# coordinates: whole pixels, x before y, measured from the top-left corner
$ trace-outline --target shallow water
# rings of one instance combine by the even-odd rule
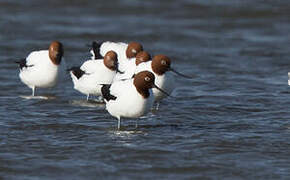
[[[290,174],[290,112],[288,107],[290,103],[287,73],[290,69],[289,55],[290,40],[289,31],[290,2],[286,1],[235,0],[219,2],[211,0],[148,1],[144,2],[128,0],[97,2],[89,0],[73,1],[0,0],[0,105],[0,179],[145,179],[288,179]],[[158,111],[153,111],[139,121],[139,129],[135,129],[135,120],[123,120],[122,131],[116,131],[117,121],[104,110],[104,105],[92,102],[87,103],[84,96],[73,89],[69,78],[60,86],[50,90],[38,89],[35,94],[51,98],[45,99],[31,99],[22,97],[31,95],[31,90],[19,81],[17,67],[13,62],[19,58],[26,57],[31,50],[46,49],[52,39],[63,42],[65,49],[65,58],[68,66],[78,65],[88,58],[88,50],[85,45],[93,40],[138,41],[152,54],[164,53],[171,57],[175,68],[196,78],[190,80],[176,77],[176,89],[171,97],[162,102]]]

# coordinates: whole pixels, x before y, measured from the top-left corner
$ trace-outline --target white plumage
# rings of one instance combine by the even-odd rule
[[[138,118],[149,112],[153,104],[154,100],[151,88],[155,87],[158,88],[154,83],[155,79],[154,74],[148,71],[143,71],[133,76],[135,78],[122,81],[117,81],[110,85],[104,85],[102,88],[102,93],[106,103],[106,109],[110,114],[118,119],[118,130],[120,127],[120,119],[124,117],[127,118]]]
[[[49,51],[47,50],[41,50],[39,51],[35,51],[31,52],[25,60],[26,65],[24,67],[20,68],[20,72],[19,74],[20,80],[30,88],[32,89],[32,93],[33,97],[34,95],[35,88],[49,88],[54,87],[57,83],[59,79],[59,76],[63,76],[65,67],[65,63],[63,59],[60,65],[58,65],[54,64],[49,57]]]
[[[119,42],[115,42],[105,41],[107,42],[103,42],[100,48],[100,53],[102,56],[106,56],[104,55],[109,51],[113,51],[117,53],[119,62],[120,64],[123,60],[127,60],[126,54],[126,50],[128,46],[128,44],[127,43]]]
[[[48,54],[48,50],[42,50],[40,51],[35,51],[30,53],[26,59],[26,63],[27,67],[23,67],[20,71],[19,78],[20,76],[21,81],[31,88],[38,87],[43,88],[47,88],[55,86],[57,82],[59,70],[58,65],[53,64],[49,58]]]
[[[145,114],[149,111],[153,104],[153,100],[152,91],[153,90],[149,89],[150,94],[148,98],[144,98],[141,94],[139,94],[135,87],[133,83],[133,78],[128,80],[115,82],[111,85],[110,90],[110,94],[116,97],[117,99],[115,100],[111,100],[106,102],[106,108],[110,114],[118,119],[122,117],[131,118],[137,118]]]
[[[86,60],[80,68],[84,73],[79,79],[74,75],[72,71],[70,72],[73,82],[74,86],[74,90],[75,89],[82,93],[87,95],[87,96],[91,95],[95,95],[97,96],[101,95],[101,89],[102,85],[100,84],[111,84],[116,72],[108,68],[104,65],[104,63],[103,59],[99,59],[99,60]]]
[[[135,63],[136,56],[139,52],[143,50],[143,49],[142,45],[136,42],[130,42],[129,44],[121,42],[114,42],[106,41],[99,45],[99,52],[101,56],[105,56],[106,53],[110,51],[113,51],[117,53],[118,57],[118,61],[119,65],[118,67],[121,72],[126,72],[128,68],[129,67],[130,67],[132,63]],[[92,51],[91,49],[92,58],[94,58],[96,56],[93,49]],[[127,76],[123,74],[120,78],[127,77]]]
[[[116,76],[115,76],[113,81],[118,81],[132,78],[132,77],[134,74],[136,69],[135,58],[130,59],[132,60],[123,63],[122,69],[119,70],[123,72],[124,73],[117,73]]]
[[[129,63],[131,62],[135,62],[135,58],[127,58],[126,53],[126,52],[128,45],[127,43],[119,42],[111,42],[107,41],[103,43],[102,44],[100,48],[100,53],[103,57],[108,51],[113,51],[117,53],[118,57],[118,59],[119,67],[118,67],[121,72],[125,72],[127,68]]]
[[[149,53],[145,51],[142,51],[138,53],[135,58],[131,60],[126,63],[125,64],[125,69],[124,73],[117,73],[114,79],[114,81],[125,80],[123,79],[128,79],[132,78],[135,73],[137,65],[138,65],[143,62],[147,62],[147,61],[151,60],[151,57]]]
[[[32,89],[32,93],[33,97],[34,95],[35,88],[48,88],[53,87],[58,83],[59,77],[64,75],[65,63],[62,58],[63,52],[62,44],[54,40],[50,45],[48,50],[33,51],[29,54],[27,58],[21,60],[21,61],[17,62],[20,67],[20,71],[19,76],[22,82]]]

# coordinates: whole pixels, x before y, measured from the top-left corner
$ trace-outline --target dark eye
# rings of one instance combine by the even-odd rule
[[[164,65],[166,65],[167,64],[165,60],[161,60],[161,64]]]
[[[145,81],[149,82],[151,79],[149,77],[145,77]]]

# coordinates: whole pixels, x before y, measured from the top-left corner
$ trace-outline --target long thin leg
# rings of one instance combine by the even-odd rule
[[[33,86],[32,91],[32,96],[35,96],[35,86]]]
[[[290,72],[288,72],[288,84],[290,87]]]
[[[118,118],[118,130],[120,130],[120,126],[121,122],[120,123],[120,118]]]
[[[89,94],[87,94],[87,102],[89,99]]]
[[[137,118],[135,126],[135,128],[138,128],[138,120],[140,119]]]
[[[100,102],[104,102],[104,101],[102,96],[98,96],[98,101]]]
[[[159,110],[160,102],[156,102],[156,110]]]

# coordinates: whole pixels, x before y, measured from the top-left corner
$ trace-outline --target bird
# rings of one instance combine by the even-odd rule
[[[116,81],[111,84],[107,84],[102,86],[101,91],[105,101],[106,106],[106,110],[114,117],[118,119],[118,131],[120,128],[121,122],[121,118],[138,118],[148,113],[151,108],[153,104],[154,99],[152,95],[152,88],[156,88],[166,94],[170,95],[155,85],[155,78],[154,74],[148,71],[143,71],[136,74],[133,78],[122,81]],[[137,122],[136,125],[137,128]]]
[[[109,51],[105,54],[104,58],[95,60],[88,60],[83,63],[80,67],[73,67],[67,70],[69,71],[74,85],[74,89],[86,95],[87,95],[87,100],[89,100],[89,96],[91,95],[100,96],[101,94],[101,89],[102,85],[99,84],[108,84],[112,83],[112,81],[117,72],[123,73],[118,70],[118,59],[117,54],[113,51]]]
[[[127,65],[125,71],[124,69],[124,73],[117,73],[113,81],[117,81],[121,80],[128,79],[132,78],[135,73],[136,69],[137,66],[141,63],[146,62],[150,60],[151,60],[151,56],[148,52],[144,51],[140,51],[136,56],[135,61],[129,61]]]
[[[175,80],[173,74],[169,72],[173,72],[178,75],[187,78],[192,78],[179,72],[175,70],[171,67],[171,61],[169,57],[165,55],[161,54],[158,55],[155,55],[151,61],[144,62],[139,64],[136,68],[135,74],[142,71],[146,70],[151,72],[155,75],[155,79],[156,85],[165,91],[169,94],[171,94],[174,88],[174,82]],[[157,108],[158,110],[159,102],[164,98],[168,96],[156,89],[153,89],[154,99],[156,103],[157,101]]]
[[[61,72],[65,67],[65,63],[62,57],[64,53],[63,46],[59,41],[51,41],[50,45],[48,50],[44,50],[34,51],[30,53],[27,57],[15,62],[15,63],[19,64],[19,70],[20,70],[19,74],[20,80],[30,88],[32,89],[32,96],[35,96],[35,88],[47,88],[54,87],[57,83]]]
[[[92,48],[92,50],[90,51],[92,55],[92,57],[100,56],[104,56],[107,52],[112,50],[116,52],[118,56],[119,64],[119,70],[123,72],[126,70],[127,63],[130,63],[131,59],[134,63],[136,55],[140,52],[143,51],[143,47],[139,42],[135,42],[133,41],[127,44],[128,43],[120,42],[114,42],[108,41],[102,42],[96,43],[98,42],[93,41],[91,46]],[[95,50],[94,48],[95,46]]]

